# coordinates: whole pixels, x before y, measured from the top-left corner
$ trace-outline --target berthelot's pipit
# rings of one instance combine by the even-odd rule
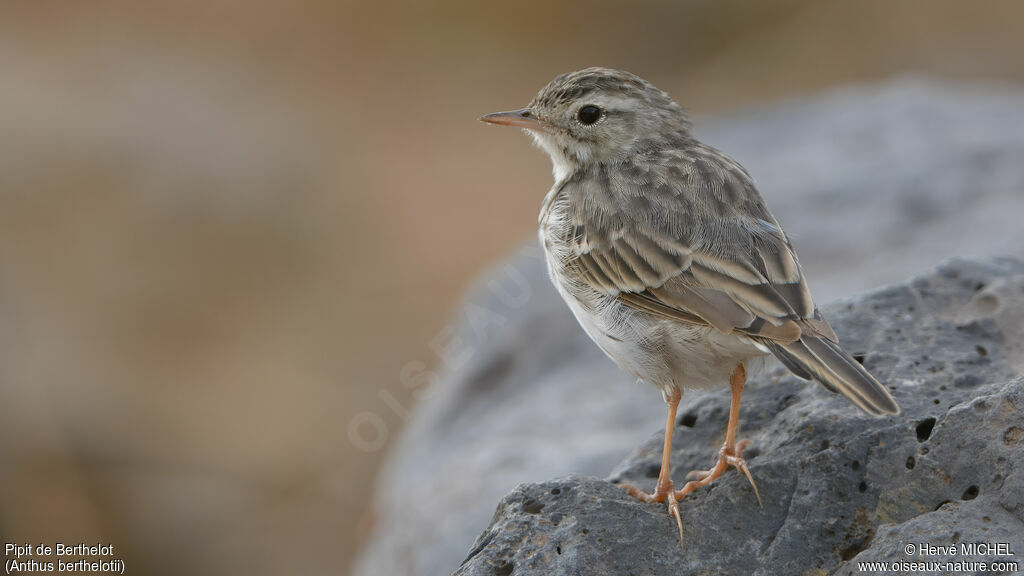
[[[551,157],[555,182],[542,203],[538,228],[553,282],[587,334],[622,369],[662,390],[668,409],[660,474],[653,494],[628,485],[627,491],[644,502],[666,502],[683,538],[678,499],[717,478],[731,466],[741,471],[758,492],[741,453],[748,443],[737,440],[739,406],[748,368],[757,368],[770,353],[800,378],[816,380],[871,415],[898,414],[899,407],[882,385],[838,345],[838,338],[813,302],[791,242],[767,207],[744,168],[723,153],[695,139],[685,111],[664,92],[631,73],[603,68],[592,68],[559,76],[541,90],[527,108],[482,116],[483,122],[524,128]],[[729,382],[733,397],[725,439],[715,465],[709,470],[691,472],[683,488],[675,490],[670,473],[671,441],[677,407],[684,389],[713,387]]]

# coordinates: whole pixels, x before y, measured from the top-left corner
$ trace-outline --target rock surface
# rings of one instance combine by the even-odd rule
[[[489,528],[479,537],[457,574],[465,576],[579,574],[593,575],[650,574],[854,574],[857,561],[934,560],[998,560],[997,556],[908,556],[903,548],[909,543],[942,546],[964,542],[1008,543],[1024,566],[1024,378],[1020,377],[1022,356],[1006,345],[1021,338],[1024,309],[1024,261],[1004,259],[992,261],[951,261],[925,277],[828,306],[825,312],[848,349],[862,352],[863,362],[891,391],[905,412],[899,416],[874,419],[861,414],[843,398],[776,368],[753,378],[744,391],[740,434],[754,442],[746,457],[765,504],[761,510],[745,477],[733,471],[681,502],[685,539],[681,550],[676,529],[663,504],[641,504],[611,483],[624,481],[651,489],[659,470],[661,438],[657,433],[619,465],[608,482],[578,475],[520,486],[502,500]],[[674,435],[673,480],[680,484],[689,470],[709,467],[722,441],[729,405],[728,393],[698,393],[680,413]]]
[[[698,136],[732,154],[753,173],[770,207],[792,236],[817,302],[822,303],[886,283],[901,282],[952,255],[1024,254],[1024,227],[1018,223],[1024,208],[1024,93],[1004,88],[901,79],[877,86],[847,89],[697,125]],[[622,373],[586,338],[548,281],[535,240],[528,247],[484,276],[445,335],[448,352],[440,374],[427,389],[392,452],[378,484],[375,530],[354,572],[357,576],[443,574],[456,569],[494,511],[494,504],[517,485],[576,473],[604,477],[664,422],[664,406],[657,392]],[[708,465],[724,422],[725,390],[707,397],[687,393],[679,414],[698,417],[678,443],[677,472]],[[883,367],[888,344],[865,340],[874,317],[849,317],[840,333],[845,346],[870,345],[869,367]],[[765,455],[800,437],[753,435],[769,418],[750,409],[757,384],[745,398],[743,429]],[[1024,338],[1008,338],[982,357],[1006,370],[1002,380],[1022,371]],[[933,404],[926,416],[907,410],[898,425],[944,413],[952,390],[973,389],[977,375],[961,374],[961,388],[944,380],[947,390],[921,388]],[[777,373],[761,377],[781,380],[769,391],[776,402],[795,402],[805,394],[831,396]],[[984,291],[994,296],[972,301],[978,317],[1013,294],[993,283]],[[920,362],[943,373],[960,358],[936,352],[923,362],[921,352],[900,361]],[[644,478],[653,472],[639,453],[616,472],[622,478]],[[753,522],[768,520],[747,497],[739,509]],[[857,416],[838,398],[828,400],[837,419]],[[859,475],[849,474],[852,485],[834,484],[858,495]],[[898,316],[908,325],[920,320],[920,309]],[[783,490],[765,477],[760,490]],[[1024,316],[1003,306],[999,315],[1016,314],[1022,326]],[[809,490],[821,489],[820,479],[807,481]],[[742,483],[730,474],[721,484]],[[651,507],[661,520],[663,509]]]

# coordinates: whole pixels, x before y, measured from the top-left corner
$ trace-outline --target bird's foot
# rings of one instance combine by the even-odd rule
[[[686,479],[690,480],[679,490],[675,491],[674,495],[676,499],[680,499],[698,488],[708,484],[722,475],[730,466],[734,467],[744,474],[750,483],[760,506],[763,506],[757,487],[753,479],[746,462],[741,456],[742,451],[751,445],[750,440],[741,440],[732,447],[726,445],[721,448],[716,465],[708,470],[694,470],[687,474]]]
[[[647,493],[630,484],[622,484],[621,487],[625,489],[627,493],[644,502],[667,502],[668,509],[671,516],[675,519],[679,533],[680,547],[682,547],[683,537],[681,518],[678,502],[680,497],[677,497],[678,491],[674,491],[674,486],[671,480],[660,481],[660,479],[654,492]]]

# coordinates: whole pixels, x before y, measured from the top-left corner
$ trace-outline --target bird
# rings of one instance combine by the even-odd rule
[[[484,115],[479,120],[489,124],[522,128],[551,159],[554,183],[542,201],[537,227],[551,281],[589,338],[624,371],[660,390],[668,408],[660,472],[653,493],[624,483],[625,491],[644,502],[665,502],[683,540],[683,528],[678,502],[734,467],[748,479],[760,505],[761,497],[742,453],[751,443],[737,439],[740,404],[748,370],[759,370],[772,355],[794,374],[843,395],[864,412],[876,416],[899,414],[900,408],[884,386],[839,345],[839,339],[814,302],[790,239],[767,207],[750,174],[734,159],[695,138],[686,111],[665,92],[631,72],[595,67],[556,76],[524,108]],[[670,460],[676,413],[684,390],[714,388],[729,383],[732,398],[724,442],[711,469],[691,472],[678,490],[671,479]]]

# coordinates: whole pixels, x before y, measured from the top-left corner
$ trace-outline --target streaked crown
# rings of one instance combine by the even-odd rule
[[[527,109],[540,123],[539,129],[530,130],[537,143],[551,155],[557,178],[597,162],[609,162],[642,152],[644,148],[679,146],[690,139],[690,124],[684,110],[663,91],[639,77],[626,71],[595,67],[558,76],[539,92]]]

